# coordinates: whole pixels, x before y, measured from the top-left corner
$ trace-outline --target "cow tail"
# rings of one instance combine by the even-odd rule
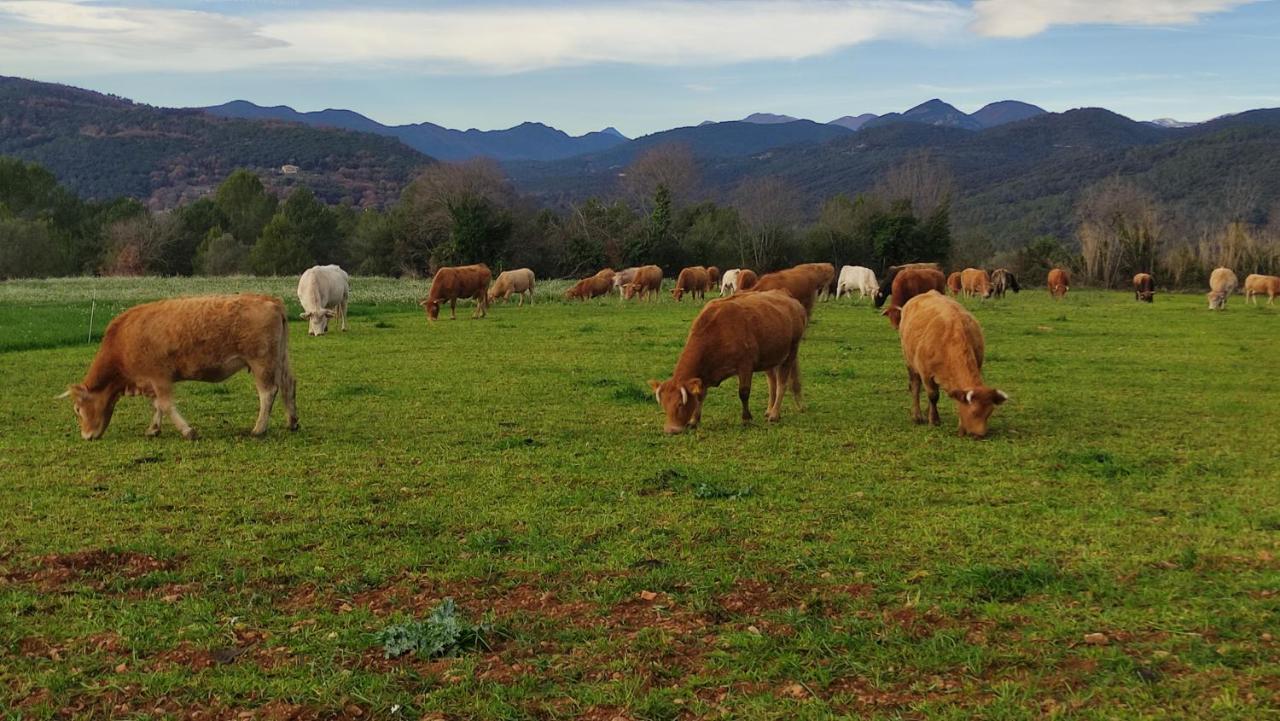
[[[277,362],[275,372],[276,386],[289,395],[293,396],[294,386],[294,380],[291,370],[288,348],[289,331],[287,315],[282,306],[279,317],[281,328],[281,334],[277,352]]]

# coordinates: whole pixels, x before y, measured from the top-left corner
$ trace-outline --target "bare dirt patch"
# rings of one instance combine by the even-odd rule
[[[176,567],[176,562],[163,560],[145,554],[123,551],[110,551],[98,549],[62,554],[51,554],[38,558],[34,566],[28,569],[6,572],[0,576],[6,582],[38,586],[41,591],[54,591],[74,582],[84,582],[97,589],[104,587],[108,578],[115,577],[135,579],[153,572],[171,570]]]

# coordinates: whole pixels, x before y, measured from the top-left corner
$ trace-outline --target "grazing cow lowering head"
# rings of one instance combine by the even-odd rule
[[[696,424],[693,419],[698,418],[705,395],[705,390],[699,378],[692,378],[682,382],[671,379],[660,382],[651,379],[648,383],[654,394],[665,413],[666,419],[664,430],[667,434],[677,434],[683,432],[686,428]]]
[[[1003,391],[988,387],[978,387],[970,389],[954,389],[948,393],[956,403],[956,408],[959,421],[959,436],[969,435],[978,438],[986,437],[989,420],[996,407],[1008,400],[1009,396]]]
[[[336,310],[328,308],[323,308],[315,311],[304,311],[300,314],[301,318],[308,320],[308,334],[312,336],[326,335],[328,320],[337,314]]]
[[[119,395],[108,393],[96,393],[89,391],[83,384],[73,384],[58,398],[70,397],[73,402],[73,407],[80,429],[83,440],[97,440],[102,437],[111,420]]]

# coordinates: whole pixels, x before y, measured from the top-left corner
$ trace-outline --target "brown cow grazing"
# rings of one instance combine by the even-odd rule
[[[518,304],[522,307],[526,294],[531,304],[533,300],[535,281],[535,275],[531,269],[524,268],[501,272],[488,291],[488,299],[490,303],[500,298],[505,301],[514,293],[518,295]]]
[[[811,313],[817,293],[827,284],[828,280],[824,269],[816,266],[828,264],[807,264],[766,274],[760,277],[752,289],[758,291],[784,290],[802,304],[807,314]]]
[[[1053,298],[1058,299],[1064,298],[1070,287],[1070,275],[1066,270],[1059,268],[1055,268],[1049,271],[1047,280],[1049,292]]]
[[[565,293],[565,298],[586,300],[608,294],[613,286],[614,270],[607,268],[599,271],[594,275],[579,281]]]
[[[749,402],[753,373],[762,371],[766,373],[769,385],[769,399],[766,416],[770,422],[779,420],[782,401],[786,387],[790,386],[798,406],[803,407],[797,353],[807,325],[807,314],[799,302],[782,291],[740,293],[708,303],[694,321],[671,378],[662,382],[650,380],[649,384],[666,414],[665,433],[674,434],[699,424],[707,389],[718,385],[727,378],[737,375],[743,422],[751,421]]]
[[[946,282],[947,287],[951,295],[955,296],[959,296],[963,290],[962,279],[962,275],[960,271],[955,271],[948,276]]]
[[[101,439],[109,424],[120,395],[142,395],[153,398],[154,415],[145,435],[158,436],[165,413],[186,439],[198,437],[173,404],[173,383],[188,380],[220,382],[245,368],[254,376],[259,398],[259,415],[251,433],[257,437],[265,433],[277,391],[283,396],[290,431],[298,428],[295,394],[296,385],[289,363],[285,306],[279,298],[261,295],[241,294],[179,298],[143,304],[124,311],[108,325],[99,349],[82,383],[69,386],[61,397],[71,396],[83,439]]]
[[[1230,268],[1220,267],[1211,272],[1210,283],[1211,290],[1208,296],[1210,310],[1223,310],[1230,295],[1234,293],[1239,285],[1237,276]]]
[[[995,270],[991,275],[992,296],[999,298],[1003,298],[1007,290],[1011,290],[1015,293],[1020,292],[1020,287],[1016,278],[1013,273],[1003,268]]]
[[[1251,302],[1257,306],[1257,295],[1267,294],[1268,299],[1268,305],[1272,305],[1276,296],[1280,294],[1280,277],[1260,274],[1252,274],[1247,276],[1244,285],[1244,290],[1247,302]]]
[[[663,280],[663,273],[660,267],[656,265],[648,265],[637,269],[632,278],[631,282],[624,286],[623,293],[625,299],[630,299],[637,296],[643,301],[647,296],[657,299]]]
[[[708,266],[707,270],[711,287],[713,288],[720,282],[721,276],[721,270],[716,266]]]
[[[890,305],[881,314],[887,317],[894,328],[899,329],[902,309],[910,299],[933,290],[945,294],[945,280],[940,270],[924,267],[919,267],[897,272],[892,283]]]
[[[908,270],[934,270],[942,274],[942,267],[937,262],[922,262],[918,263],[909,263],[888,267],[877,291],[874,298],[874,306],[880,309],[891,295],[894,281],[899,273]]]
[[[836,286],[837,272],[835,266],[830,263],[804,263],[793,267],[800,269],[807,269],[817,274],[821,281],[821,285],[818,286],[816,293],[817,297],[821,298],[825,295],[827,299],[833,297],[836,291]]]
[[[903,308],[900,330],[902,348],[909,375],[909,390],[912,397],[912,418],[915,423],[926,422],[920,411],[920,391],[922,384],[927,392],[930,406],[928,420],[931,425],[940,425],[937,405],[940,386],[946,390],[956,403],[959,420],[958,434],[980,438],[986,435],[989,419],[995,408],[1009,399],[1004,392],[985,385],[981,372],[984,355],[984,340],[981,328],[974,316],[956,301],[938,292],[932,291],[912,298]]]
[[[449,302],[451,307],[451,319],[456,319],[456,303],[458,299],[474,299],[478,303],[472,317],[485,317],[487,313],[488,299],[487,290],[492,277],[490,269],[484,263],[466,266],[442,267],[434,274],[428,297],[419,303],[425,310],[429,321],[434,321],[438,319],[440,307],[443,302]]]
[[[709,275],[706,268],[699,266],[683,268],[679,274],[671,295],[675,300],[680,301],[685,293],[704,299],[707,291],[711,286]]]
[[[964,294],[971,297],[976,296],[984,299],[989,298],[992,292],[990,277],[986,271],[981,269],[967,268],[961,272],[961,283]]]
[[[743,268],[738,270],[737,281],[734,291],[739,291],[752,290],[758,282],[759,276],[751,269]]]
[[[1147,273],[1137,273],[1133,279],[1133,283],[1135,294],[1135,300],[1152,303],[1154,299],[1155,289],[1154,280],[1152,275]]]

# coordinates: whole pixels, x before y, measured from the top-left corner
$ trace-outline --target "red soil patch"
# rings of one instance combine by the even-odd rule
[[[56,590],[69,583],[89,577],[116,576],[134,579],[156,571],[170,570],[176,566],[172,561],[165,561],[143,554],[129,552],[98,550],[89,550],[65,554],[53,554],[40,557],[33,568],[4,573],[0,578],[8,582],[34,585],[45,591]],[[100,579],[89,584],[95,588],[101,588],[106,584]]]

